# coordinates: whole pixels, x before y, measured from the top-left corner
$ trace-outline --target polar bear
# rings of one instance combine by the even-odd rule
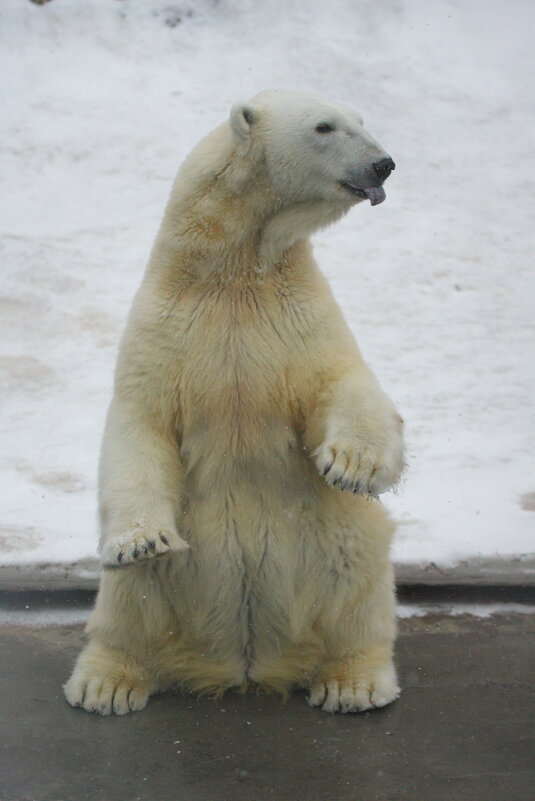
[[[394,527],[377,496],[396,484],[404,466],[401,418],[365,362],[312,255],[308,234],[334,221],[366,198],[375,206],[385,198],[383,183],[396,165],[364,128],[361,116],[347,107],[301,93],[272,89],[232,108],[229,119],[198,144],[180,169],[120,347],[113,396],[104,434],[100,473],[101,554],[103,567],[98,598],[87,628],[89,639],[64,690],[69,704],[106,715],[143,709],[150,695],[174,687],[212,694],[252,685],[284,693],[293,687],[307,688],[309,703],[330,712],[355,712],[386,705],[399,695],[393,659],[395,628],[393,576],[388,552]]]

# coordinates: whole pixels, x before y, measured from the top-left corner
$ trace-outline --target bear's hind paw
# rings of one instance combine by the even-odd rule
[[[400,692],[393,666],[387,666],[373,675],[368,676],[356,674],[352,681],[346,679],[319,680],[313,683],[308,699],[308,705],[315,707],[320,707],[327,712],[355,713],[383,707],[392,702],[398,697]]]
[[[98,676],[91,678],[83,674],[75,673],[64,687],[65,697],[69,704],[74,707],[81,707],[87,711],[106,716],[111,714],[122,715],[132,711],[139,711],[146,706],[150,693],[148,688],[141,686],[137,686],[131,682]]]

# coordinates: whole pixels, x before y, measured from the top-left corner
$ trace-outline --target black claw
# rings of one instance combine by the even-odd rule
[[[149,549],[147,544],[146,544],[142,546],[142,550],[144,554],[148,554],[148,551]]]
[[[162,542],[166,545],[170,544],[169,543],[167,538],[164,534],[160,534],[160,538]]]
[[[329,472],[333,465],[333,462],[332,462],[324,469],[323,474],[323,476],[326,476],[328,472]]]
[[[154,540],[150,540],[149,542],[148,540],[148,546],[152,552],[156,550],[156,544]]]
[[[120,551],[117,556],[117,561],[120,563],[122,560],[123,556],[123,552],[121,551]]]
[[[360,492],[361,486],[360,482],[358,481],[357,481],[354,486],[353,491],[355,494]]]
[[[133,558],[136,559],[138,558],[139,552],[137,546],[133,549],[132,554]]]

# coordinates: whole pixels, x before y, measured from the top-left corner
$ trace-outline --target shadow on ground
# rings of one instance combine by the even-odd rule
[[[333,716],[309,708],[302,693],[283,703],[276,697],[228,695],[216,702],[181,695],[153,697],[145,711],[124,717],[101,718],[68,707],[60,691],[84,638],[81,626],[37,628],[4,626],[1,641],[1,680],[3,741],[0,798],[5,801],[269,801],[526,801],[534,798],[533,742],[529,742],[530,724],[529,688],[532,677],[534,617],[523,613],[486,619],[439,616],[402,620],[397,652],[403,692],[398,702],[385,709],[359,715]]]

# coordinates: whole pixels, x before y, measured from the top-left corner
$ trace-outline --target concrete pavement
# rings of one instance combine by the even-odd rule
[[[83,640],[82,626],[3,626],[1,632],[2,761],[0,784],[0,801],[323,801],[534,801],[535,779],[533,740],[533,640],[535,617],[527,614],[507,614],[489,618],[434,616],[401,620],[397,656],[403,690],[400,701],[385,709],[359,715],[333,716],[309,708],[302,693],[283,703],[276,697],[228,695],[216,702],[179,694],[154,697],[144,711],[123,717],[100,718],[68,707],[60,691]]]

